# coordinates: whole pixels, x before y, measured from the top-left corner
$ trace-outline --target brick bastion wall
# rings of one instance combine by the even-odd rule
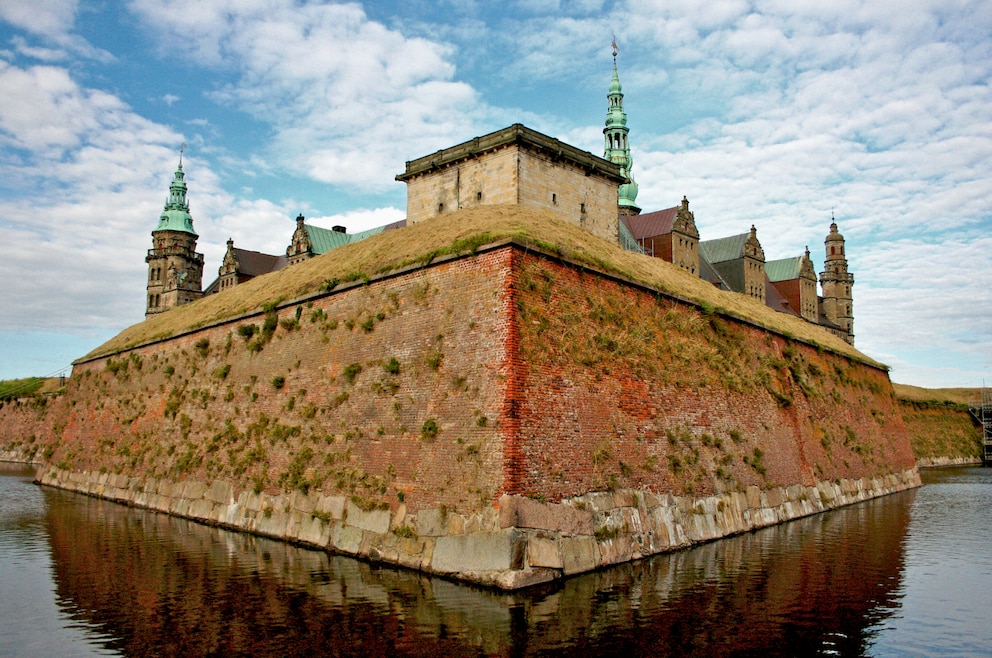
[[[63,394],[45,401],[6,403],[0,410],[0,459],[37,462],[39,482],[199,520],[511,590],[804,516],[920,484],[906,432],[886,371],[558,259],[533,248],[508,242],[304,298],[270,305],[265,311],[77,364]]]

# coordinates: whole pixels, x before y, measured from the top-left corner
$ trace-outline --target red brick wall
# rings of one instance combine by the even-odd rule
[[[72,469],[109,471],[177,479],[229,479],[241,486],[271,490],[313,487],[397,506],[402,496],[410,510],[443,505],[464,511],[490,506],[497,495],[504,469],[500,422],[507,373],[505,344],[512,330],[503,293],[509,276],[509,247],[362,285],[302,305],[298,329],[279,326],[259,352],[238,334],[238,326],[264,323],[260,315],[146,347],[110,360],[102,359],[76,367],[65,394],[39,413],[9,405],[0,412],[0,445],[18,443]],[[277,311],[281,322],[295,318],[296,305]],[[362,367],[349,384],[345,373],[356,363]],[[399,363],[399,374],[386,371],[391,357]],[[438,426],[436,435],[423,429],[431,420]],[[210,345],[198,350],[196,345],[205,339]],[[281,389],[272,382],[283,377]]]
[[[514,247],[506,247],[342,290],[300,305],[299,327],[291,327],[297,305],[278,309],[279,326],[258,351],[238,333],[241,326],[263,326],[265,316],[255,316],[77,366],[65,392],[42,408],[8,403],[0,411],[0,448],[22,449],[69,470],[105,471],[177,480],[227,479],[239,487],[269,490],[318,489],[411,511],[442,506],[466,513],[490,506],[503,493],[531,494],[552,501],[593,490],[634,487],[681,494],[789,484],[898,472],[915,464],[886,373],[699,310]],[[388,372],[391,358],[399,364],[399,373]]]
[[[911,469],[915,463],[887,373],[786,339],[751,326],[701,311],[531,254],[524,259],[519,275],[521,348],[526,366],[525,382],[518,392],[523,471],[517,492],[557,500],[593,489],[646,487],[654,491],[697,494],[756,486],[810,484],[816,479],[857,478]]]

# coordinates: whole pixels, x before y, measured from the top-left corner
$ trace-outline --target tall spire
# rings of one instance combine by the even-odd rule
[[[620,166],[622,174],[630,181],[619,186],[618,195],[618,203],[622,214],[637,214],[641,211],[636,204],[638,187],[631,174],[632,162],[628,140],[627,118],[623,106],[623,95],[617,69],[616,59],[618,51],[615,35],[611,44],[614,63],[608,98],[608,110],[604,129],[605,145],[604,157]]]
[[[189,206],[186,198],[187,188],[184,178],[182,163],[182,158],[185,147],[185,142],[180,150],[180,160],[172,182],[170,183],[169,194],[155,231],[162,231],[166,230],[186,232],[196,236],[193,226],[192,218],[189,212]]]

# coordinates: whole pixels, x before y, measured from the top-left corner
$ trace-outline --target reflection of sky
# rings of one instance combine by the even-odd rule
[[[25,478],[6,477],[0,470],[0,593],[0,656],[70,656],[115,655],[88,645],[92,635],[62,615],[57,605],[52,580],[51,558],[42,519],[44,512],[43,490],[32,485],[24,486]]]
[[[992,608],[992,526],[988,522],[992,501],[992,478],[978,469],[958,469],[945,482],[923,486],[915,501],[905,547],[904,595],[901,609],[887,622],[872,650],[872,655],[988,655],[992,646],[992,628],[989,621]]]

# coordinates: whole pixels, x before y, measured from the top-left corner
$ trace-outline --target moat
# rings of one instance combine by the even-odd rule
[[[924,487],[679,552],[568,579],[557,586],[504,594],[214,528],[30,483],[32,470],[11,463],[0,468],[0,656],[75,655],[608,655],[986,655],[992,642],[988,613],[992,604],[992,530],[986,511],[992,507],[992,469],[962,468],[924,471]]]

